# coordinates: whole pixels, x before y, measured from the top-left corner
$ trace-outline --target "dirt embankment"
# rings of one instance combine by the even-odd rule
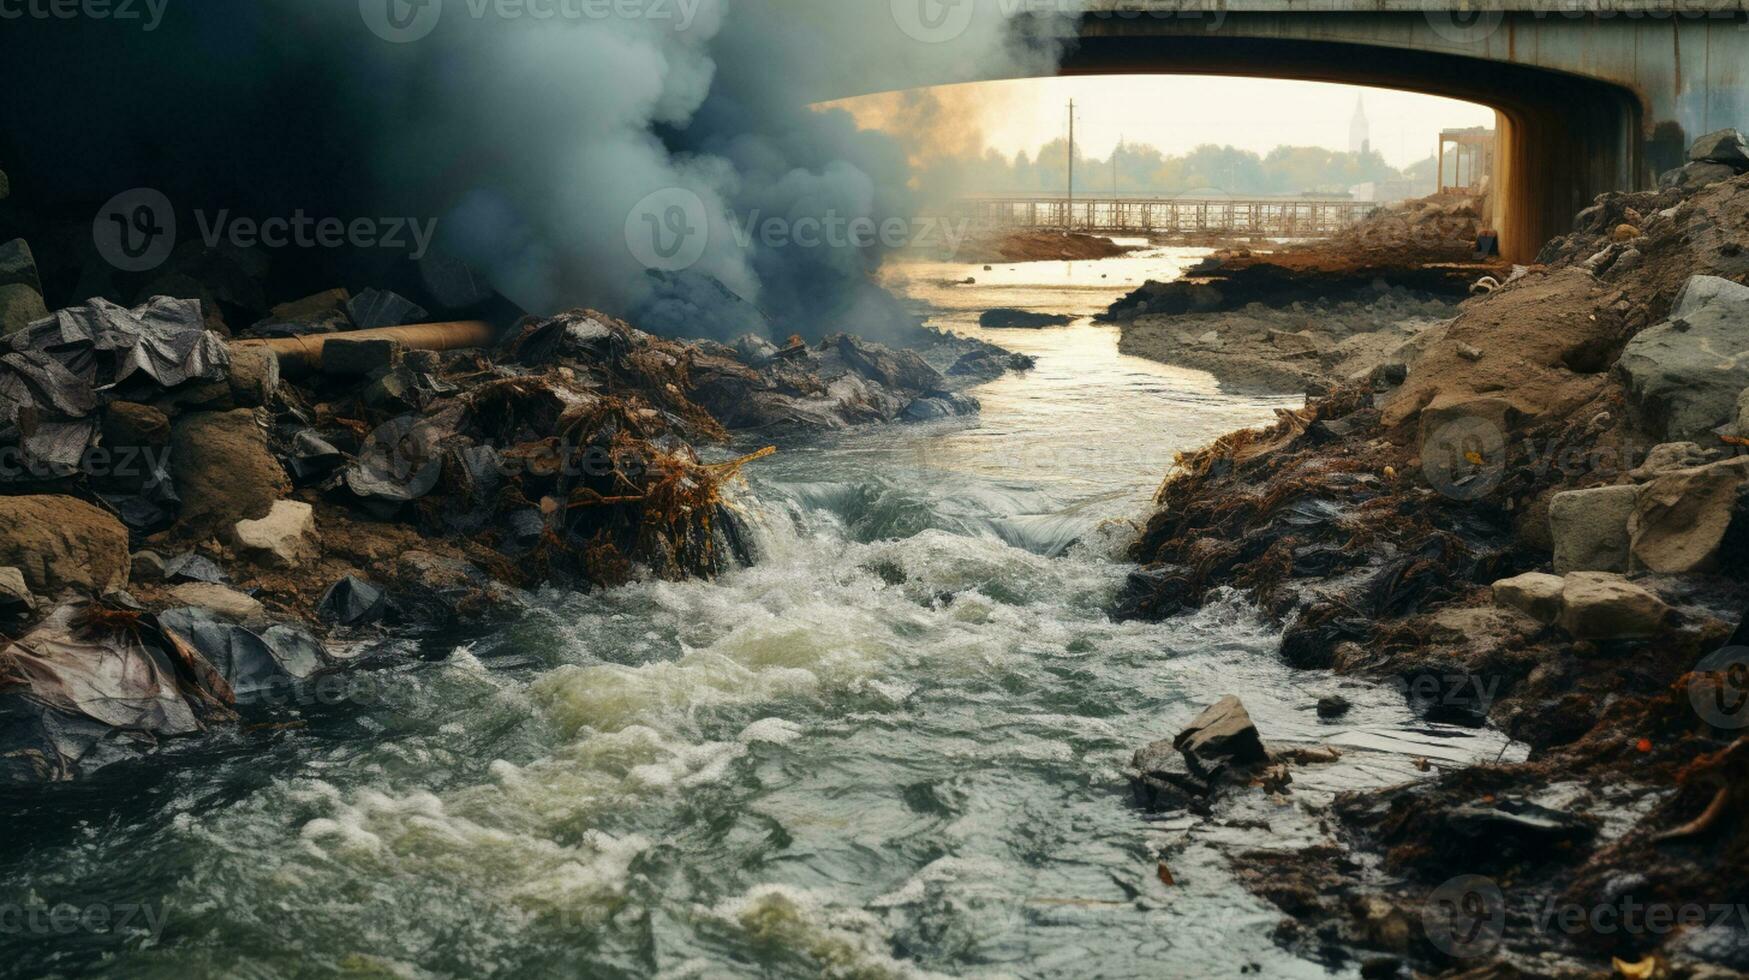
[[[1366,380],[1375,370],[1399,374],[1402,362],[1427,342],[1422,331],[1450,318],[1484,278],[1503,280],[1511,274],[1508,265],[1473,257],[1481,203],[1467,198],[1421,200],[1378,212],[1333,239],[1272,250],[1223,249],[1166,284],[1152,280],[1115,303],[1101,319],[1120,324],[1124,352],[1208,371],[1235,390],[1320,394],[1340,384]]]
[[[1105,237],[1085,234],[1048,231],[1011,231],[973,239],[963,244],[949,259],[956,262],[989,264],[1040,261],[1084,261],[1118,257],[1137,250],[1137,246],[1120,245]]]
[[[1321,816],[1326,836],[1314,845],[1231,850],[1237,874],[1284,912],[1278,940],[1309,956],[1371,976],[1438,975],[1489,977],[1603,975],[1658,977],[1736,976],[1749,968],[1749,923],[1736,913],[1749,898],[1749,740],[1748,636],[1742,626],[1749,593],[1749,361],[1749,234],[1749,174],[1749,156],[1706,181],[1670,182],[1664,191],[1605,195],[1523,275],[1465,303],[1394,375],[1343,386],[1265,429],[1240,432],[1180,458],[1132,555],[1140,563],[1115,612],[1153,619],[1196,607],[1222,586],[1242,589],[1285,628],[1280,656],[1293,667],[1357,674],[1399,684],[1427,720],[1498,727],[1530,749],[1527,760],[1457,769],[1429,763],[1430,778],[1397,788],[1341,794]],[[1153,748],[1136,755],[1138,798],[1154,807],[1222,813],[1211,775]],[[1271,769],[1229,780],[1229,791],[1292,794],[1290,773]]]

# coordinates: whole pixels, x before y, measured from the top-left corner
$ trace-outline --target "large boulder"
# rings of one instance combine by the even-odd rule
[[[1559,574],[1577,571],[1627,571],[1630,541],[1627,524],[1638,499],[1638,488],[1630,484],[1556,493],[1550,501],[1549,517],[1554,549],[1554,570]]]
[[[232,531],[237,521],[265,518],[275,502],[283,498],[290,488],[284,470],[269,449],[266,433],[251,410],[241,409],[235,411],[194,413],[177,421],[172,434],[171,467],[182,504],[180,515],[170,534],[178,540],[196,541]]]
[[[1729,165],[1715,162],[1692,162],[1665,172],[1658,179],[1660,189],[1673,188],[1687,190],[1695,189],[1730,179],[1735,176],[1737,170]]]
[[[1628,523],[1631,567],[1662,573],[1678,574],[1710,571],[1717,566],[1722,545],[1736,507],[1740,490],[1749,479],[1749,457],[1736,457],[1703,466],[1667,471],[1642,486]]]
[[[1576,639],[1627,639],[1653,636],[1659,632],[1669,611],[1665,603],[1647,590],[1616,574],[1596,572],[1577,572],[1565,577],[1562,594],[1562,608],[1559,625]]]
[[[1691,440],[1714,444],[1713,430],[1735,421],[1738,398],[1749,383],[1749,287],[1713,276],[1693,276],[1684,287],[1668,320],[1636,335],[1625,347],[1617,367],[1628,386],[1629,400],[1644,428],[1667,441]]]
[[[1710,162],[1728,165],[1740,172],[1749,169],[1749,145],[1740,131],[1732,128],[1719,130],[1703,135],[1690,146],[1687,157],[1690,162]]]
[[[129,566],[128,531],[113,515],[77,498],[55,495],[0,497],[0,566],[17,567],[33,592],[53,597],[69,590],[84,594],[99,594],[126,585]]]

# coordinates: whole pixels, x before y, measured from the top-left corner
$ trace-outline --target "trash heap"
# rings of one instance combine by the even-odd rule
[[[1131,555],[1140,564],[1116,604],[1115,615],[1156,619],[1199,606],[1223,586],[1243,590],[1284,627],[1281,655],[1290,666],[1367,675],[1404,686],[1412,709],[1429,722],[1496,726],[1532,750],[1527,761],[1446,770],[1400,787],[1342,794],[1328,813],[1331,837],[1244,868],[1241,877],[1288,913],[1277,938],[1309,955],[1360,960],[1369,976],[1465,969],[1493,975],[1552,975],[1598,969],[1610,960],[1680,972],[1749,969],[1749,939],[1702,929],[1559,933],[1508,916],[1504,935],[1480,954],[1450,951],[1413,926],[1387,928],[1385,911],[1422,908],[1431,890],[1460,874],[1486,875],[1530,907],[1549,901],[1594,907],[1623,900],[1707,906],[1740,902],[1749,860],[1749,810],[1740,790],[1749,714],[1738,715],[1749,593],[1749,364],[1722,352],[1749,351],[1749,161],[1665,181],[1662,190],[1601,196],[1535,265],[1469,301],[1401,367],[1313,400],[1264,429],[1235,433],[1179,458]],[[1742,143],[1712,135],[1696,152]]]
[[[159,742],[283,708],[284,694],[355,663],[331,656],[328,643],[457,626],[516,613],[534,586],[587,589],[653,578],[708,577],[757,557],[727,488],[742,467],[774,450],[766,440],[872,422],[923,421],[976,412],[977,402],[956,390],[1031,362],[984,343],[920,331],[924,354],[836,335],[813,347],[745,337],[733,345],[660,339],[596,310],[525,319],[503,334],[482,321],[403,325],[420,310],[393,293],[333,291],[286,304],[229,343],[210,330],[199,300],[155,297],[132,311],[100,299],[35,320],[0,343],[0,549],[0,626],[12,639],[0,648],[0,782],[70,779]]]

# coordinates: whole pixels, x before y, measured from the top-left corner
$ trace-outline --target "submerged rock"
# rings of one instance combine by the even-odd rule
[[[985,311],[980,317],[979,326],[986,328],[1010,328],[1037,329],[1052,326],[1067,325],[1073,321],[1072,317],[1064,315],[1045,314],[1010,308],[998,308]]]
[[[1218,772],[1225,768],[1255,765],[1267,762],[1268,756],[1258,732],[1239,698],[1228,694],[1206,709],[1185,729],[1176,736],[1173,743],[1194,769],[1206,775]]]

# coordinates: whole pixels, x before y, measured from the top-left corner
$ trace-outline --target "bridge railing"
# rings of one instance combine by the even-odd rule
[[[952,217],[965,219],[982,228],[1048,229],[1163,236],[1200,234],[1295,238],[1327,237],[1358,222],[1380,205],[1373,202],[1345,200],[1149,198],[1076,198],[1072,203],[1061,197],[997,197],[960,199],[951,205]]]

